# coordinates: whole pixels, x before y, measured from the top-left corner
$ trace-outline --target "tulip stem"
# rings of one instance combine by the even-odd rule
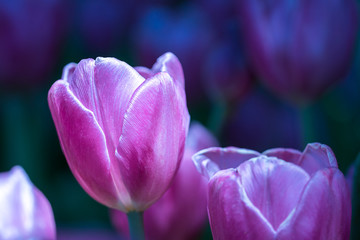
[[[143,217],[143,212],[138,212],[134,211],[132,212],[128,212],[127,215],[129,226],[131,240],[144,240],[145,238],[144,234]]]

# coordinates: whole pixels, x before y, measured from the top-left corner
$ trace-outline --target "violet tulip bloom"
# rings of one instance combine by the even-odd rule
[[[200,172],[209,178],[208,189],[208,211],[212,232],[215,239],[270,240],[274,239],[283,240],[348,240],[350,232],[351,212],[351,204],[350,193],[344,176],[338,168],[336,159],[332,151],[328,146],[317,143],[307,144],[307,146],[303,153],[293,149],[278,148],[268,150],[261,154],[255,151],[231,147],[227,148],[211,148],[203,150],[193,156],[194,162]]]
[[[31,182],[24,170],[21,167],[17,166],[11,169],[11,171],[4,173],[0,173],[0,239],[45,239],[49,240],[56,239],[56,231],[54,218],[51,206],[46,198]]]
[[[256,70],[266,85],[275,92],[281,96],[299,101],[311,100],[319,96],[332,85],[343,78],[346,74],[350,66],[355,45],[358,22],[357,5],[355,0],[282,0],[278,1],[248,0],[243,0],[239,2],[240,12],[239,16],[243,26],[245,40],[249,54]]]
[[[57,59],[56,58],[60,52],[60,48],[65,35],[65,11],[64,1],[58,0],[13,0],[9,1],[0,1],[0,81],[1,87],[16,88],[20,87],[22,88],[32,86],[44,80],[54,67]]]
[[[144,212],[144,224],[146,239],[153,240],[165,240],[169,239],[176,240],[181,240],[198,239],[199,235],[203,229],[207,219],[206,205],[207,199],[207,182],[197,171],[191,159],[193,154],[202,149],[213,146],[219,146],[213,135],[205,128],[201,125],[197,123],[192,123],[190,127],[188,136],[186,141],[186,145],[184,157],[177,174],[171,186],[165,194],[160,199]],[[119,211],[114,210],[111,214],[113,224],[121,234],[129,237],[128,221],[126,215]]]
[[[48,98],[50,108],[60,141],[61,146],[70,168],[79,183],[89,195],[99,202],[111,208],[115,208],[124,212],[135,211],[143,211],[163,195],[169,186],[179,166],[183,155],[185,142],[189,121],[189,116],[186,105],[183,74],[180,62],[173,53],[166,53],[158,59],[151,70],[144,67],[133,68],[124,62],[113,58],[84,59],[78,64],[71,63],[65,67],[62,78],[51,87]]]
[[[175,53],[179,58],[183,65],[186,85],[187,100],[193,103],[198,101],[202,101],[205,95],[204,87],[201,80],[201,69],[214,40],[214,33],[209,20],[203,12],[193,4],[182,6],[176,11],[169,8],[159,7],[153,7],[148,9],[143,15],[134,27],[132,37],[135,47],[137,57],[140,63],[147,65],[153,62],[155,58],[165,51],[170,51]]]

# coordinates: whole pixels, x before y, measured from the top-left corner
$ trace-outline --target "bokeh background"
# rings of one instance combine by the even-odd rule
[[[360,151],[360,50],[358,46],[358,18],[342,22],[343,15],[349,15],[346,8],[327,6],[327,1],[318,1],[320,6],[314,6],[316,29],[310,22],[302,21],[301,29],[309,29],[306,40],[313,46],[312,53],[323,47],[318,44],[319,39],[327,38],[325,49],[330,55],[318,53],[302,58],[295,54],[295,60],[284,57],[281,61],[275,56],[271,62],[296,61],[288,66],[294,73],[284,76],[294,76],[296,81],[302,81],[295,76],[309,74],[302,69],[291,69],[310,60],[312,76],[331,74],[328,85],[315,94],[305,90],[307,86],[299,90],[301,97],[274,90],[266,80],[268,73],[258,69],[275,68],[272,64],[255,60],[260,52],[252,51],[258,41],[270,41],[267,47],[271,48],[271,37],[257,38],[251,35],[249,24],[251,17],[244,13],[247,9],[235,0],[88,0],[0,0],[0,171],[8,171],[13,165],[22,165],[34,184],[42,191],[51,203],[59,233],[68,238],[80,239],[80,235],[74,235],[74,231],[88,230],[93,237],[104,232],[110,237],[115,234],[109,219],[109,210],[96,202],[85,193],[71,174],[61,149],[47,103],[47,93],[52,83],[61,78],[62,69],[69,62],[79,62],[82,58],[115,57],[132,65],[151,67],[158,57],[168,51],[175,53],[180,60],[184,69],[188,106],[192,120],[197,120],[209,128],[218,138],[222,146],[235,146],[263,151],[275,147],[291,147],[302,151],[308,142],[320,142],[329,145],[335,153],[341,170],[345,173]],[[289,46],[288,41],[296,35],[292,28],[275,22],[273,35],[282,39],[276,47],[285,53],[295,51],[299,45]],[[285,10],[278,6],[267,6],[277,8],[290,16],[301,10],[293,6]],[[320,19],[327,14],[338,20],[330,24]],[[350,40],[335,47],[331,44],[345,38]],[[209,238],[209,233],[205,233],[204,239]],[[312,63],[311,57],[318,59]],[[272,1],[263,1],[270,5]],[[266,20],[271,22],[271,15]]]

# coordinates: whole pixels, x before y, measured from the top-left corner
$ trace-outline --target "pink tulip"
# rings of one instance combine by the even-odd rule
[[[176,56],[170,53],[166,53],[158,59],[151,70],[144,67],[132,68],[127,64],[114,58],[84,59],[78,64],[71,63],[66,66],[63,73],[62,79],[54,83],[49,92],[48,99],[50,108],[60,141],[61,146],[71,170],[80,184],[89,195],[99,202],[109,207],[118,209],[124,212],[135,211],[143,211],[163,195],[169,186],[180,164],[183,154],[189,119],[184,88],[184,80],[181,65]]]
[[[296,150],[283,148],[271,149],[261,154],[255,151],[231,147],[227,148],[210,148],[199,152],[193,156],[194,163],[202,174],[209,177],[208,190],[208,212],[214,239],[270,240],[274,239],[283,240],[348,240],[350,235],[351,205],[350,193],[344,176],[338,168],[336,159],[332,151],[328,146],[317,143],[312,143],[307,146],[303,153]]]
[[[45,239],[49,240],[56,239],[56,231],[54,218],[51,206],[46,198],[31,182],[24,170],[21,167],[17,166],[11,169],[11,171],[4,173],[0,173],[0,239]]]
[[[218,145],[216,140],[201,124],[192,124],[186,141],[186,146],[184,158],[172,185],[162,198],[161,198],[147,210],[144,213],[144,223],[146,239],[153,240],[165,240],[169,239],[176,240],[182,240],[197,239],[203,228],[207,220],[206,206],[207,186],[206,180],[197,172],[195,167],[191,160],[191,156],[197,151],[204,148]],[[112,219],[113,223],[119,232],[128,237],[129,233],[128,228],[128,222],[125,214],[119,211],[112,211]]]

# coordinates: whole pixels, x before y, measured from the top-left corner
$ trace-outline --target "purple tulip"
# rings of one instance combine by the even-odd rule
[[[197,171],[191,159],[192,155],[201,149],[212,146],[218,146],[216,139],[202,125],[193,123],[190,128],[186,143],[186,147],[184,157],[177,174],[171,186],[162,198],[161,198],[148,209],[144,213],[144,222],[145,232],[147,239],[166,240],[166,239],[179,240],[197,239],[207,220],[206,206],[207,186],[207,182]],[[121,234],[128,236],[128,222],[125,214],[119,211],[112,211],[112,220],[115,226]]]
[[[168,8],[160,7],[149,8],[143,15],[139,22],[135,26],[132,38],[135,46],[137,57],[143,66],[150,65],[154,60],[160,54],[166,51],[172,51],[177,55],[183,64],[186,83],[186,91],[189,101],[193,102],[202,100],[205,94],[201,79],[201,70],[204,60],[207,55],[213,41],[214,35],[210,24],[204,13],[199,9],[193,5],[188,5],[181,8],[176,11]]]
[[[204,86],[207,90],[210,98],[217,100],[226,100],[229,102],[235,102],[241,99],[249,90],[251,86],[251,78],[249,68],[241,48],[238,42],[234,43],[234,40],[229,35],[228,39],[220,41],[210,53],[204,65]]]
[[[300,240],[348,240],[350,233],[351,211],[351,202],[350,193],[344,176],[338,168],[336,159],[332,151],[328,146],[317,143],[307,144],[307,146],[303,153],[293,149],[278,148],[268,150],[261,154],[255,151],[231,147],[227,148],[211,148],[203,150],[193,156],[194,162],[200,172],[209,178],[208,189],[208,211],[212,232],[215,239],[226,239],[261,240],[274,239],[283,240],[287,239]]]
[[[274,1],[252,0],[239,1],[240,19],[243,25],[244,35],[250,55],[257,72],[268,87],[281,96],[302,101],[310,100],[322,94],[326,89],[345,76],[350,66],[355,43],[358,24],[357,4],[355,0],[286,0]]]
[[[56,231],[54,218],[51,206],[46,198],[31,182],[24,170],[21,167],[17,166],[11,169],[11,171],[4,173],[0,173],[0,239],[47,239],[49,240],[56,239]]]
[[[54,67],[60,48],[61,41],[64,37],[64,3],[59,0],[48,1],[48,0],[15,0],[11,1],[0,1],[0,83],[10,87],[29,87],[44,80]]]
[[[54,83],[49,92],[48,101],[58,134],[61,146],[70,168],[79,183],[89,195],[99,202],[109,207],[118,209],[124,212],[134,211],[143,211],[163,195],[169,186],[180,164],[183,154],[189,119],[186,103],[183,74],[180,62],[173,53],[166,53],[158,59],[151,70],[144,67],[132,68],[127,64],[114,58],[84,59],[78,64],[70,63],[64,69],[62,79]]]
[[[77,0],[77,10],[74,14],[74,19],[76,26],[75,32],[80,32],[82,43],[86,45],[88,51],[95,52],[108,53],[113,51],[119,47],[120,43],[124,40],[125,34],[133,21],[134,13],[134,2],[131,0],[124,0],[120,1],[116,0]]]

